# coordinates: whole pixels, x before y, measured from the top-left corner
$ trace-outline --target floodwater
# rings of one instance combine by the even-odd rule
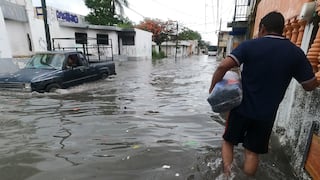
[[[221,146],[222,134],[224,130],[224,121],[221,115],[212,112],[206,100],[212,74],[217,64],[215,57],[201,56],[194,56],[189,58],[174,60],[175,59],[126,61],[116,61],[117,75],[101,81],[83,85],[67,90],[59,90],[54,93],[44,93],[0,92],[0,180],[87,180],[95,179],[102,180],[207,180],[222,179]],[[255,179],[261,180],[276,179],[295,179],[288,162],[277,144],[273,142],[270,148],[270,154],[262,156],[260,166]],[[243,148],[240,146],[235,149],[235,161],[233,165],[232,179],[247,179],[241,171],[243,159]]]

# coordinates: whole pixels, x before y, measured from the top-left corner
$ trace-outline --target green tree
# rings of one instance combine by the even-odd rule
[[[198,42],[199,49],[200,48],[206,48],[208,44],[209,43],[207,43],[203,41],[201,36],[199,32],[191,30],[192,29],[187,28],[183,28],[179,34],[178,37],[179,40],[197,40]]]
[[[124,6],[128,7],[128,3],[127,0],[85,0],[85,4],[89,9],[90,10],[89,14],[85,17],[86,20],[92,24],[99,25],[111,25],[124,23],[123,12],[123,10]],[[116,11],[118,7],[119,11],[118,15]]]
[[[179,34],[178,37],[179,40],[201,40],[201,36],[200,33],[199,33],[188,28],[183,28]]]
[[[133,28],[134,27],[133,23],[134,24],[129,18],[125,17],[126,18],[122,17],[121,19],[121,23],[117,24],[118,27],[125,28]]]

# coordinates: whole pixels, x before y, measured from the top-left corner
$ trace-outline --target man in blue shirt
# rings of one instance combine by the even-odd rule
[[[227,119],[225,132],[223,136],[222,153],[225,174],[230,175],[233,158],[233,146],[242,143],[245,149],[245,158],[243,170],[247,175],[252,176],[255,174],[259,163],[259,154],[263,154],[268,152],[268,144],[278,107],[284,96],[287,88],[292,78],[296,79],[306,91],[310,91],[316,88],[319,84],[316,79],[311,66],[303,51],[289,40],[282,36],[284,25],[284,18],[282,14],[278,12],[271,12],[263,17],[259,25],[259,29],[258,38],[246,41],[242,43],[235,49],[219,65],[213,75],[209,93],[213,90],[215,84],[221,80],[227,71],[236,66],[242,65],[241,77],[243,92],[243,100],[239,106],[231,110]]]

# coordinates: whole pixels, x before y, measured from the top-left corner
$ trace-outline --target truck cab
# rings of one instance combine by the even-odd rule
[[[217,54],[218,47],[214,45],[209,45],[208,48],[208,56],[216,56]]]
[[[81,51],[50,51],[48,52],[40,52],[35,54],[27,63],[25,67],[14,73],[4,75],[0,76],[0,89],[21,89],[24,91],[51,92],[57,89],[65,89],[74,86],[108,77],[110,75],[116,75],[114,61],[105,60],[107,61],[88,61]]]

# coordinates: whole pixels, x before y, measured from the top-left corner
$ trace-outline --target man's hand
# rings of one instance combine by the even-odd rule
[[[319,86],[320,83],[319,82],[320,77],[318,78],[316,73],[315,77],[308,81],[301,84],[304,89],[304,90],[309,91],[311,91],[315,89]]]
[[[227,71],[234,67],[238,65],[236,61],[230,57],[229,56],[227,57],[221,61],[221,63],[219,64],[212,77],[211,84],[209,90],[209,94],[211,93],[216,83],[220,81],[223,77]]]

